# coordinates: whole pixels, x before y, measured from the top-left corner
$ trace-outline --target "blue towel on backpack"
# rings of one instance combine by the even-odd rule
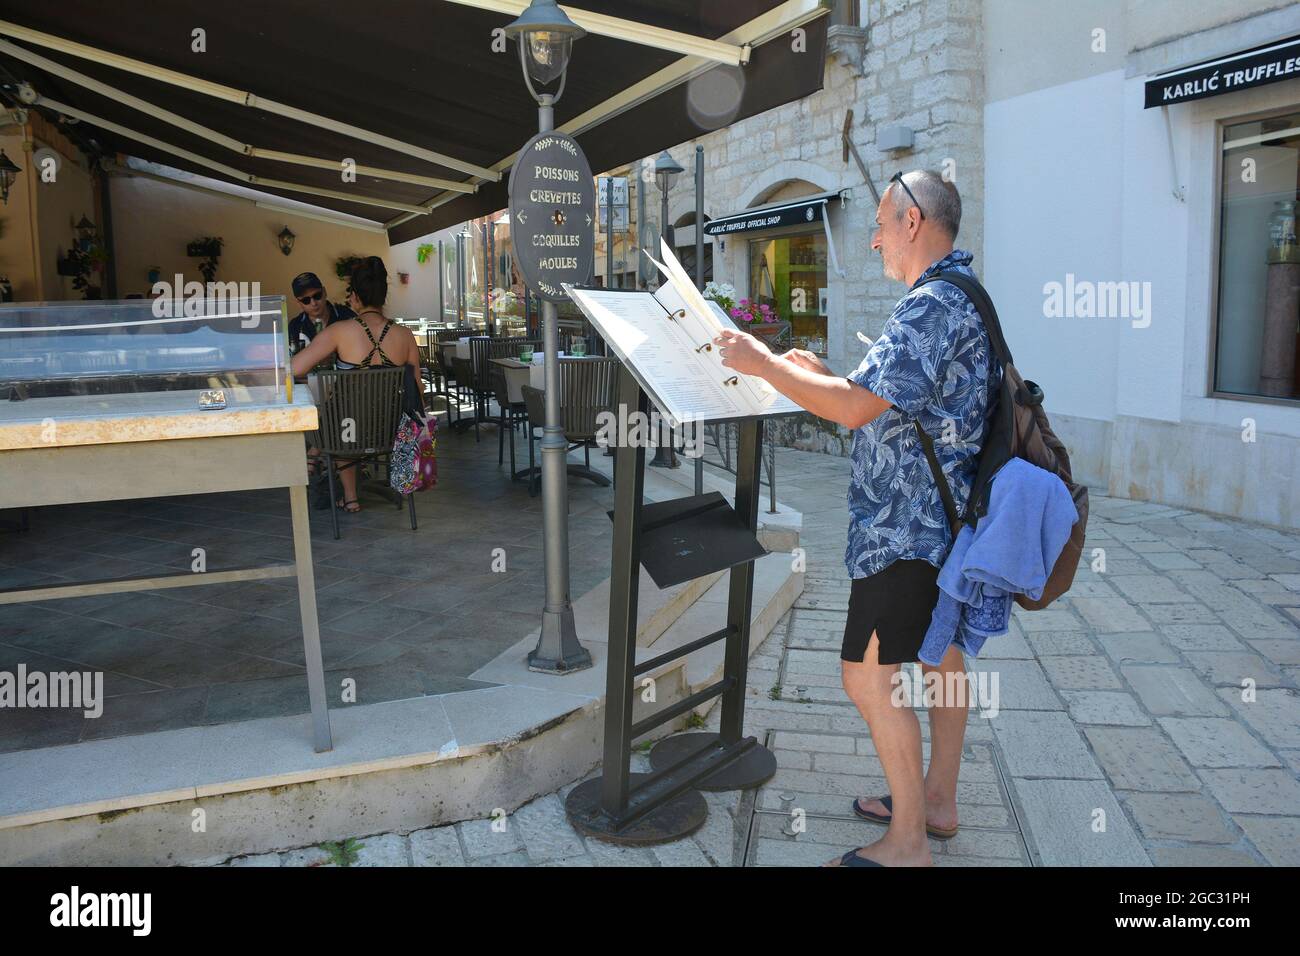
[[[1079,515],[1065,483],[1056,475],[1023,459],[1011,458],[991,479],[988,511],[974,527],[962,526],[938,575],[939,597],[917,658],[936,667],[953,642],[975,657],[988,637],[1007,633],[1014,594],[1023,593],[1032,599],[1038,599]]]

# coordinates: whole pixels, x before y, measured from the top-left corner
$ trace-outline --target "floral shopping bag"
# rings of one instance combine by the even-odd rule
[[[436,443],[436,418],[431,416],[423,423],[404,412],[395,437],[390,465],[390,486],[404,495],[431,488],[436,484],[437,474],[435,453]]]

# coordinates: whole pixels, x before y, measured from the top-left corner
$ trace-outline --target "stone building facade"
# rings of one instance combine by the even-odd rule
[[[1019,369],[1042,387],[1053,426],[1070,450],[1075,477],[1111,495],[1207,510],[1287,527],[1300,527],[1300,284],[1300,243],[1300,5],[1291,0],[1097,0],[1076,4],[1022,0],[865,0],[836,4],[820,93],[704,135],[669,151],[686,170],[672,190],[669,215],[680,251],[693,253],[693,147],[705,148],[704,215],[712,222],[713,277],[778,305],[784,319],[822,333],[816,340],[832,369],[842,374],[855,367],[878,332],[904,288],[884,278],[879,258],[869,248],[877,201],[841,134],[851,109],[850,138],[878,190],[899,170],[933,168],[956,182],[964,203],[959,245],[975,254],[974,265],[994,299]],[[840,455],[850,447],[846,430],[807,416],[775,436],[779,442]],[[797,287],[815,295],[802,314],[792,302]],[[821,243],[839,253],[822,264]]]
[[[855,368],[867,348],[856,333],[875,338],[904,288],[884,277],[879,256],[870,250],[876,201],[851,152],[846,159],[843,133],[847,111],[853,111],[849,134],[878,191],[898,169],[929,168],[947,172],[962,193],[964,212],[959,244],[979,257],[982,249],[983,196],[981,3],[977,0],[864,0],[855,15],[850,4],[840,4],[830,31],[823,89],[814,95],[708,133],[668,151],[685,170],[669,192],[669,213],[677,246],[689,255],[694,242],[694,169],[696,144],[705,148],[704,214],[707,220],[806,196],[837,193],[825,207],[841,275],[827,262],[824,358],[839,373]],[[712,240],[713,279],[734,285],[739,296],[751,295],[751,242],[764,233],[745,233]],[[777,437],[782,444],[846,455],[851,440],[847,430],[809,416]],[[913,131],[913,147],[888,151],[876,142],[879,130],[900,125]],[[651,186],[650,217],[659,219],[658,196]],[[820,223],[792,232],[823,233]],[[789,227],[771,235],[791,235]]]

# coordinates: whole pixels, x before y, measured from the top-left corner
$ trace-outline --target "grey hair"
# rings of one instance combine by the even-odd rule
[[[936,224],[955,240],[959,231],[962,209],[960,196],[955,185],[937,172],[930,170],[914,170],[903,174],[903,180],[921,206],[925,219]],[[912,203],[904,190],[896,189],[897,183],[890,183],[890,190],[894,193],[895,215],[896,220],[901,220]]]

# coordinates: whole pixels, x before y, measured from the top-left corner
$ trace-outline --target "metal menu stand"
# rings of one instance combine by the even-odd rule
[[[680,838],[703,824],[708,808],[700,790],[726,790],[756,787],[776,773],[776,757],[753,737],[742,737],[755,559],[767,553],[756,538],[762,437],[761,417],[741,418],[734,511],[718,492],[647,505],[643,503],[645,445],[617,447],[615,463],[616,480],[603,767],[602,775],[573,789],[565,804],[570,822],[583,833],[619,844],[651,844]],[[726,627],[638,663],[636,637],[639,574],[642,564],[660,588],[730,568]],[[633,721],[636,679],[688,654],[725,640],[724,668],[721,680],[640,720]],[[666,738],[652,750],[650,774],[630,772],[633,740],[720,695],[721,733],[685,733]],[[619,405],[647,413],[649,399],[627,363],[620,372]]]

